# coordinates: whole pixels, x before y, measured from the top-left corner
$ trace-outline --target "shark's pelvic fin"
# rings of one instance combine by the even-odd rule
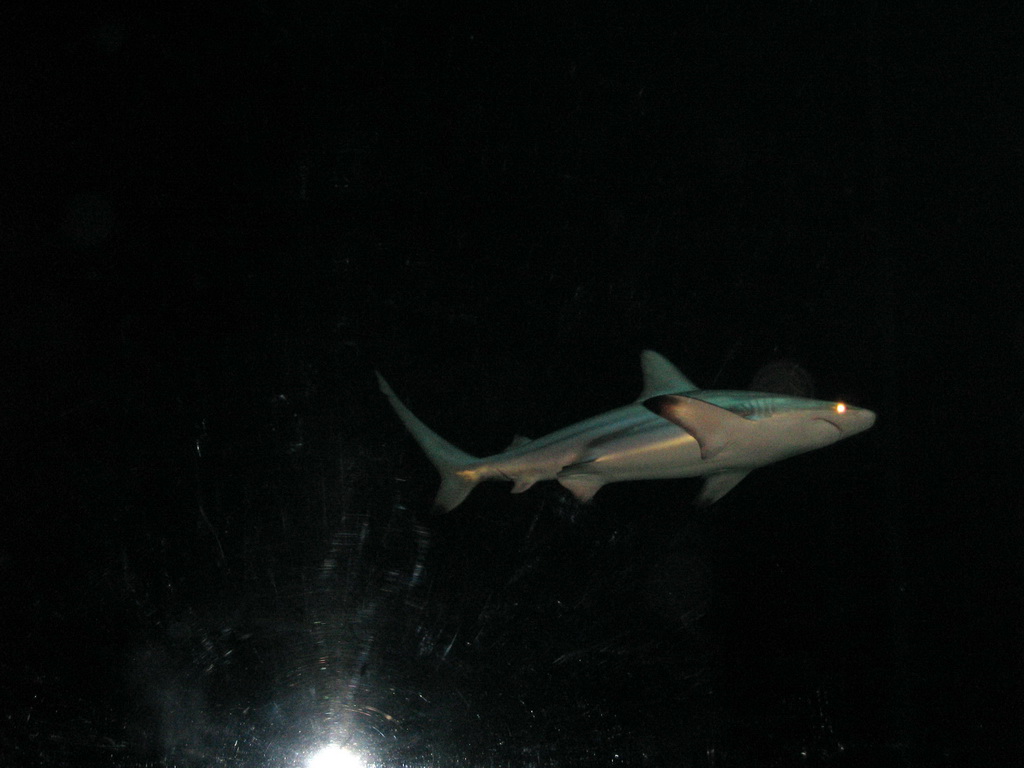
[[[442,481],[434,503],[436,509],[446,512],[458,506],[484,477],[474,466],[479,463],[478,458],[463,451],[445,440],[429,428],[413,414],[395,394],[384,378],[378,371],[377,376],[381,391],[388,399],[395,412],[441,475]]]
[[[514,485],[510,493],[517,494],[522,493],[530,489],[536,482],[536,480],[532,478],[519,478],[514,480]]]
[[[652,350],[644,350],[641,354],[641,363],[643,378],[643,389],[636,402],[641,402],[660,395],[693,391],[698,389],[679,369],[663,356]]]
[[[597,491],[603,486],[604,482],[599,476],[591,474],[559,474],[556,479],[563,487],[570,491],[577,500],[582,503],[586,503],[592,500]]]

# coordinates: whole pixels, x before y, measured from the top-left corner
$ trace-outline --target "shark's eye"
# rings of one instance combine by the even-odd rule
[[[844,413],[848,407],[843,403],[837,403],[835,406],[835,411],[838,413]]]

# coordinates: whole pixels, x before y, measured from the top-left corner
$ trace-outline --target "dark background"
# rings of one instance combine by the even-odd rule
[[[1,517],[0,762],[12,766],[299,766],[321,743],[346,743],[380,766],[1022,766],[1024,314],[1021,297],[1024,35],[1012,3],[947,13],[928,3],[595,3],[509,8],[496,4],[265,2],[189,6],[48,5],[5,19],[0,207],[4,503]],[[744,388],[765,363],[794,360],[813,375],[817,392],[877,410],[876,428],[843,444],[755,473],[710,511],[692,508],[697,481],[611,485],[585,508],[552,483],[513,498],[503,484],[484,485],[448,517],[427,514],[438,478],[375,389],[375,367],[430,426],[471,453],[500,451],[516,431],[535,436],[636,397],[641,348],[659,349],[702,387]]]

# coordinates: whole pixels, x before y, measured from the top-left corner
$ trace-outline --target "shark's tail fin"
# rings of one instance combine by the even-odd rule
[[[482,473],[474,467],[480,463],[478,458],[462,451],[431,430],[402,403],[378,371],[377,376],[382,393],[386,396],[395,412],[441,475],[442,481],[433,506],[439,511],[448,512],[462,503],[478,482],[484,478]]]

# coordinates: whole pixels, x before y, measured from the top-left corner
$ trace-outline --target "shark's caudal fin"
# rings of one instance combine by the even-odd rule
[[[434,503],[436,509],[446,513],[462,503],[478,482],[483,479],[482,474],[474,470],[474,465],[479,462],[478,458],[464,452],[445,440],[429,428],[402,403],[378,371],[377,378],[382,392],[388,399],[395,412],[441,475],[442,481]]]

